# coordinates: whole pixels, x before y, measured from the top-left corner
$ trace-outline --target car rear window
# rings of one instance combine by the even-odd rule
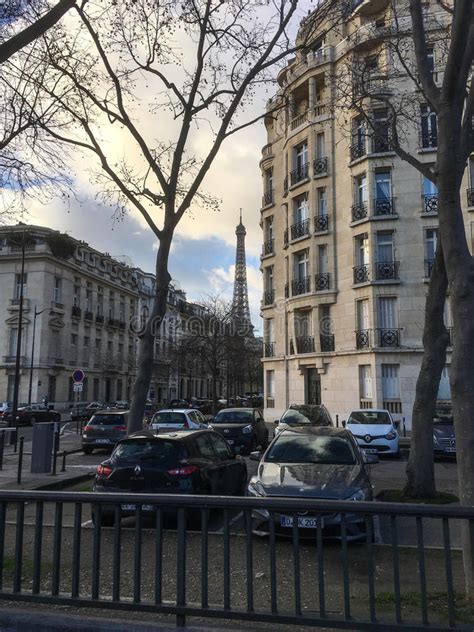
[[[126,425],[127,421],[124,415],[104,414],[97,414],[93,416],[88,425]]]
[[[329,464],[354,465],[356,461],[355,454],[350,441],[341,437],[321,436],[316,436],[307,434],[295,435],[292,432],[290,436],[282,433],[275,441],[267,453],[265,459],[266,462],[289,463],[312,464]]]
[[[251,423],[254,418],[254,415],[252,411],[220,411],[215,417],[213,423]]]
[[[152,420],[152,424],[184,424],[186,420],[186,416],[182,413],[174,412],[159,412],[154,415]]]
[[[114,451],[112,457],[113,461],[127,461],[125,462],[150,461],[156,467],[166,469],[176,466],[186,455],[185,447],[181,444],[173,441],[165,440],[145,440],[124,441],[119,444]]]
[[[289,425],[305,425],[326,426],[330,426],[330,421],[323,408],[313,405],[302,405],[304,406],[292,407],[286,411],[282,417],[281,422]]]

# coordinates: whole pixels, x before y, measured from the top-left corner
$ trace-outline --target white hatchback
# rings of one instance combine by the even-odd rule
[[[154,413],[149,427],[155,431],[186,430],[186,429],[193,430],[197,429],[210,428],[205,418],[199,410],[193,409],[164,409]]]
[[[384,409],[358,409],[351,412],[347,420],[343,425],[353,434],[361,448],[370,453],[386,454],[399,456],[399,436],[397,427],[390,413]]]

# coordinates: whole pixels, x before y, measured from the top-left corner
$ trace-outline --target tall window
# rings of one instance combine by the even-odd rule
[[[92,310],[92,283],[88,281],[86,284],[86,303],[85,307],[86,311],[91,312]]]
[[[268,193],[272,191],[274,187],[273,178],[273,168],[271,167],[267,169],[266,169],[264,173],[265,192]]]
[[[55,276],[54,278],[53,287],[53,302],[57,303],[61,303],[61,299],[62,281],[60,277]]]
[[[383,330],[394,329],[398,329],[398,312],[397,297],[378,297],[378,320],[379,328]]]
[[[321,187],[317,189],[317,207],[318,217],[322,217],[327,215],[327,196],[326,187]]]
[[[264,277],[265,283],[265,291],[272,290],[274,289],[273,281],[274,283],[273,274],[273,266],[269,266],[265,267],[265,273]]]
[[[437,228],[430,228],[425,230],[425,260],[433,262],[435,258],[437,246],[438,230]]]
[[[394,256],[393,231],[379,231],[376,236],[377,240],[377,262],[382,263],[390,262],[394,261]]]
[[[424,148],[436,148],[438,143],[437,124],[437,114],[432,110],[430,105],[426,104],[422,104],[420,107],[421,123],[421,146]]]
[[[355,237],[354,241],[355,245],[355,265],[358,266],[367,265],[369,262],[369,248],[368,235],[365,233]]]
[[[433,74],[435,70],[435,60],[434,47],[430,46],[426,48],[426,54],[428,65],[429,71],[432,75]]]
[[[104,313],[104,309],[103,305],[104,303],[104,296],[103,287],[99,286],[98,285],[97,292],[97,304],[96,308],[97,314],[98,316],[102,316]]]
[[[328,273],[328,248],[327,244],[322,244],[318,246],[318,272],[320,275]]]
[[[360,399],[367,400],[372,399],[372,384],[371,369],[371,365],[359,365],[359,383]]]
[[[355,204],[365,204],[367,201],[367,179],[365,175],[361,175],[356,177],[354,181],[355,191]]]
[[[273,318],[269,318],[264,320],[264,341],[267,345],[274,342],[274,320]]]
[[[115,295],[113,291],[110,291],[109,296],[109,310],[108,314],[110,319],[114,319],[115,317]]]
[[[390,151],[391,147],[390,143],[389,128],[388,109],[376,109],[373,114],[373,127],[374,131],[373,138],[374,136],[373,144],[374,142],[373,151],[376,153],[381,153]]]
[[[400,400],[399,369],[399,364],[381,364],[382,374],[382,389],[383,401],[392,400]]]
[[[316,133],[316,158],[322,158],[326,156],[325,151],[325,136],[324,132],[320,133]]]
[[[306,338],[310,337],[312,332],[311,319],[311,312],[304,310],[297,310],[294,312],[295,316],[295,335],[297,339]]]
[[[76,307],[80,307],[80,279],[76,277],[75,278],[75,282],[73,288],[73,306]]]
[[[309,276],[309,269],[308,250],[304,250],[294,255],[294,269],[295,279],[302,280]]]
[[[14,298],[19,301],[20,297],[22,284],[22,278],[21,274],[16,274],[15,277],[15,291]],[[26,272],[23,276],[23,294],[24,298],[26,296],[27,284],[27,275]]]
[[[391,174],[389,170],[385,171],[377,171],[375,174],[375,196],[377,201],[383,201],[391,198]]]
[[[121,322],[125,322],[125,297],[122,295],[120,295],[119,310],[119,319]]]
[[[13,327],[10,329],[9,342],[9,355],[11,356],[15,356],[16,354],[17,349],[18,329],[17,327]]]
[[[369,321],[369,299],[363,299],[356,301],[356,326],[357,330],[366,330],[370,328]]]
[[[306,141],[300,144],[295,147],[294,156],[295,162],[294,167],[298,170],[303,171],[306,166],[308,162],[308,146]]]
[[[266,242],[270,242],[274,239],[273,220],[273,216],[272,216],[265,218],[264,225],[264,238]]]
[[[294,215],[293,219],[295,224],[301,223],[307,220],[309,216],[309,208],[307,194],[298,197],[294,201]]]
[[[273,400],[275,396],[275,371],[273,370],[267,370],[266,373],[266,392],[267,398],[268,398]],[[268,403],[267,401],[267,405],[268,407]]]

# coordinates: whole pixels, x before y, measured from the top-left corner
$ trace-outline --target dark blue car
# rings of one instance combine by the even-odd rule
[[[443,406],[437,406],[436,413],[433,423],[433,438],[434,452],[435,456],[454,457],[456,456],[456,440],[452,412],[451,407]]]

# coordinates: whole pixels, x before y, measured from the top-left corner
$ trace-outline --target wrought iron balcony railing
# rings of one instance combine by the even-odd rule
[[[321,352],[333,352],[335,349],[335,341],[334,334],[321,334],[320,337],[320,344]]]
[[[3,363],[6,364],[15,364],[16,362],[16,355],[6,355],[8,356],[3,356]],[[25,361],[25,356],[20,356],[20,364],[23,364]]]
[[[363,140],[359,140],[350,146],[350,160],[352,161],[356,160],[365,156],[367,152],[365,137]]]
[[[356,349],[363,349],[370,348],[371,340],[371,329],[362,329],[360,330],[356,330],[355,334],[356,336]]]
[[[315,275],[315,291],[320,291],[329,290],[330,288],[330,277],[329,273],[320,273]]]
[[[268,206],[274,204],[274,189],[272,189],[265,192],[264,193],[262,199],[262,205],[263,207]]]
[[[314,228],[315,232],[324,232],[328,230],[329,220],[327,213],[322,215],[318,215],[318,216],[314,218]]]
[[[395,212],[394,198],[390,198],[376,198],[374,201],[374,216],[382,216],[393,215]]]
[[[313,175],[315,176],[322,175],[326,175],[328,171],[328,161],[327,157],[319,157],[321,158],[316,158],[313,162]]]
[[[425,214],[437,214],[438,210],[438,196],[437,192],[432,194],[423,194],[423,207],[422,212]]]
[[[364,283],[370,281],[370,270],[368,264],[364,264],[353,267],[353,280],[354,284]]]
[[[107,325],[113,327],[117,327],[118,325],[118,320],[112,317],[108,317],[107,320]]]
[[[263,296],[263,302],[265,306],[271,305],[274,303],[275,295],[275,290],[273,289],[269,289],[264,291]]]
[[[437,132],[421,132],[421,148],[428,149],[433,149],[437,148],[438,144],[438,137]]]
[[[473,207],[474,205],[474,188],[468,188],[467,191],[467,203],[469,207]]]
[[[379,135],[375,135],[372,139],[372,149],[373,153],[383,153],[392,151],[392,145],[390,139],[386,136]]]
[[[424,270],[425,278],[430,278],[434,266],[435,260],[436,259],[425,259],[424,263],[425,267],[425,272]]]
[[[306,293],[310,291],[310,276],[297,279],[293,279],[291,282],[291,286],[292,296],[294,296]]]
[[[79,306],[72,306],[71,313],[72,317],[79,318],[81,317],[82,310],[81,309]]]
[[[375,276],[376,280],[396,280],[400,277],[398,276],[399,262],[397,261],[389,261],[385,262],[375,262]]]
[[[397,328],[378,328],[379,346],[382,347],[392,347],[390,348],[400,347],[400,335],[401,329]]]
[[[368,205],[366,201],[361,201],[363,202],[358,202],[352,205],[351,212],[353,222],[366,218],[368,215]]]
[[[297,168],[290,172],[290,181],[292,186],[308,178],[309,172],[309,163],[305,163],[297,167]]]
[[[274,239],[272,238],[266,241],[265,241],[263,245],[263,249],[262,253],[264,256],[274,254]]]
[[[264,343],[264,357],[273,357],[274,355],[274,343],[272,342],[268,343]]]
[[[314,341],[314,337],[296,337],[296,349],[298,354],[307,353],[313,353],[315,350]]]
[[[95,319],[97,324],[103,324],[104,322],[104,318],[103,314],[96,314],[96,319]]]
[[[310,232],[309,231],[310,222],[309,218],[304,220],[296,223],[290,226],[290,232],[291,240],[293,240],[304,237],[309,236]]]
[[[88,310],[86,310],[84,314],[84,320],[89,321],[93,321],[93,312]]]

